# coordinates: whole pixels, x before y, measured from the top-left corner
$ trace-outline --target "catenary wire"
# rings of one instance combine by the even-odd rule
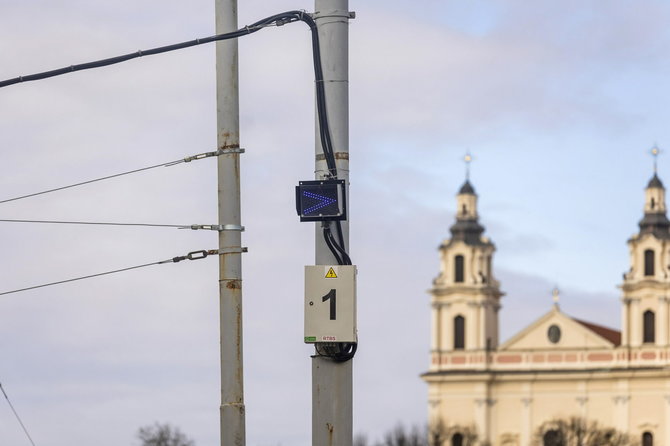
[[[4,388],[0,382],[0,390],[4,396],[8,403],[11,409],[22,428],[28,439],[33,446],[35,446],[35,444],[26,427],[15,409],[8,396]]]
[[[72,221],[42,220],[14,219],[0,219],[0,222],[17,223],[55,224],[84,225],[95,225],[118,226],[156,227],[160,227],[184,229],[190,229],[195,226],[203,226],[201,225],[182,225],[162,224],[140,223],[131,223],[109,222]]]
[[[217,151],[213,152],[207,152],[163,163],[140,168],[101,177],[55,188],[2,200],[0,200],[0,204],[19,200],[32,197],[59,191],[110,179],[141,172],[161,167],[169,167],[195,160],[205,159],[204,158],[216,156],[222,153],[221,151]]]
[[[72,278],[38,285],[18,289],[2,292],[0,292],[0,296],[26,291],[61,284],[112,274],[157,265],[171,263],[177,263],[183,260],[198,260],[206,257],[210,255],[214,255],[218,254],[218,250],[203,250],[201,251],[193,251],[184,256],[179,256],[168,259],[119,269]]]

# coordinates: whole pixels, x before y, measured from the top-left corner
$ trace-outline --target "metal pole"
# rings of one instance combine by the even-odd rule
[[[234,39],[216,43],[217,111],[217,144],[219,149],[230,150],[218,157],[218,191],[219,213],[218,223],[227,229],[219,232],[219,251],[220,350],[221,358],[221,395],[220,418],[221,446],[245,446],[245,411],[243,391],[242,334],[241,227],[240,202],[240,173],[239,144],[238,41]],[[237,0],[215,0],[216,34],[229,32],[237,29]]]
[[[318,26],[325,87],[327,111],[339,177],[347,180],[347,194],[349,173],[348,160],[348,23],[349,17],[348,0],[315,0],[315,12],[314,17]],[[353,404],[352,361],[337,363],[327,358],[316,356],[312,357],[312,446],[351,446],[353,439],[353,421],[352,412]],[[324,241],[321,226],[316,224],[315,265],[325,265],[337,263]],[[322,179],[327,172],[327,168],[318,134],[318,119],[317,126],[315,170],[316,179]],[[343,221],[342,226],[344,247],[348,252],[349,240],[349,232],[348,221]]]

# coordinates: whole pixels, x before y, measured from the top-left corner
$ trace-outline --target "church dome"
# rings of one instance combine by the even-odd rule
[[[469,180],[466,180],[464,184],[460,187],[459,194],[475,194],[475,191]]]

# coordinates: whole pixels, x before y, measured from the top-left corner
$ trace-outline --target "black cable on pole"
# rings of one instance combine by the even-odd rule
[[[205,258],[210,255],[219,255],[219,250],[202,250],[200,251],[193,251],[184,256],[179,256],[164,260],[128,267],[120,269],[103,272],[59,281],[17,289],[3,292],[0,292],[0,296],[26,291],[70,282],[112,274],[141,268],[155,265],[171,263],[177,263],[184,260],[197,260]]]
[[[28,431],[17,412],[9,399],[9,398],[6,392],[1,383],[0,384],[0,390],[4,396],[8,403],[11,409],[22,428],[28,439],[33,446],[35,446],[35,444],[30,435]]]
[[[324,240],[339,265],[342,265],[343,263],[342,259],[339,254],[339,250],[335,249],[334,240],[332,239],[332,235],[328,226],[323,226],[323,232]]]

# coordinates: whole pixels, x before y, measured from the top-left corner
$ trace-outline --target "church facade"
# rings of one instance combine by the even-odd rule
[[[630,270],[624,274],[621,286],[621,332],[564,314],[556,301],[552,309],[504,343],[498,339],[498,318],[502,293],[493,268],[494,243],[483,235],[485,229],[479,222],[476,192],[467,180],[457,195],[456,221],[450,228],[451,236],[440,245],[440,271],[430,290],[432,318],[430,368],[421,377],[428,385],[429,424],[447,426],[445,446],[467,445],[465,430],[476,433],[479,443],[494,446],[527,446],[544,443],[542,429],[550,429],[552,420],[579,417],[628,433],[643,446],[670,445],[670,222],[666,216],[665,188],[655,173],[645,189],[644,217],[639,224],[639,232],[629,240]]]

